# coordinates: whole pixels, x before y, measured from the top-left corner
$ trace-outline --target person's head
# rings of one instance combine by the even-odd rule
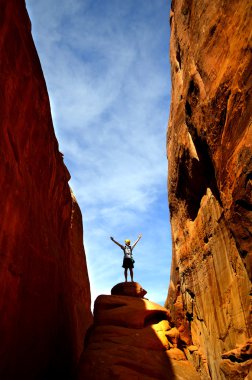
[[[129,246],[130,245],[130,241],[131,240],[127,239],[125,240],[125,244]]]

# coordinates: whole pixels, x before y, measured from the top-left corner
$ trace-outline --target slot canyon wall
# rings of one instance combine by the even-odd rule
[[[252,373],[248,375],[251,364],[251,315],[251,298],[252,212],[252,146],[251,113],[252,107],[251,86],[252,82],[251,37],[252,24],[251,2],[243,0],[216,1],[173,0],[170,17],[171,29],[170,53],[172,78],[172,98],[167,140],[167,152],[169,164],[169,174],[168,185],[173,244],[173,256],[170,285],[166,305],[170,309],[172,318],[180,332],[180,338],[186,345],[193,344],[196,349],[187,356],[201,374],[202,379],[251,379]]]
[[[82,351],[84,335],[92,320],[90,308],[90,290],[82,238],[82,219],[79,207],[68,185],[70,176],[64,164],[53,129],[48,95],[38,56],[31,35],[31,26],[24,0],[0,0],[0,186],[1,190],[0,207],[1,222],[0,229],[0,328],[1,343],[0,350],[0,376],[1,380],[24,379],[70,379]]]

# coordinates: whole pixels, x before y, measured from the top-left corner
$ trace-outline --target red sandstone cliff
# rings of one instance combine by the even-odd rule
[[[213,1],[176,0],[172,2],[171,19],[171,40],[170,51],[172,70],[172,99],[168,132],[169,188],[169,199],[172,229],[173,247],[173,260],[167,305],[184,341],[197,347],[193,354],[188,356],[198,369],[203,379],[245,379],[251,365],[250,344],[246,344],[251,334],[251,310],[250,305],[252,262],[252,142],[251,119],[252,102],[251,91],[251,72],[252,68],[251,53],[251,2],[243,0]],[[239,354],[243,348],[244,355]],[[242,345],[237,350],[236,345]]]
[[[0,207],[1,222],[0,227],[0,369],[0,378],[4,380],[18,379],[69,379],[81,353],[83,337],[91,319],[89,285],[82,239],[82,220],[79,208],[68,186],[69,174],[63,162],[53,128],[47,91],[40,64],[31,35],[31,27],[24,0],[0,0],[0,186],[1,190]]]

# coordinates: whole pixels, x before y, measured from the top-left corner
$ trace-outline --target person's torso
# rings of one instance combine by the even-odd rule
[[[124,249],[124,258],[131,258],[132,256],[132,250],[131,246],[125,246]]]

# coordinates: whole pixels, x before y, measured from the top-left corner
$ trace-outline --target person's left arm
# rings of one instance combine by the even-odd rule
[[[138,238],[133,244],[131,247],[132,249],[133,251],[133,249],[139,241],[141,239],[142,235],[141,233],[138,237]]]

